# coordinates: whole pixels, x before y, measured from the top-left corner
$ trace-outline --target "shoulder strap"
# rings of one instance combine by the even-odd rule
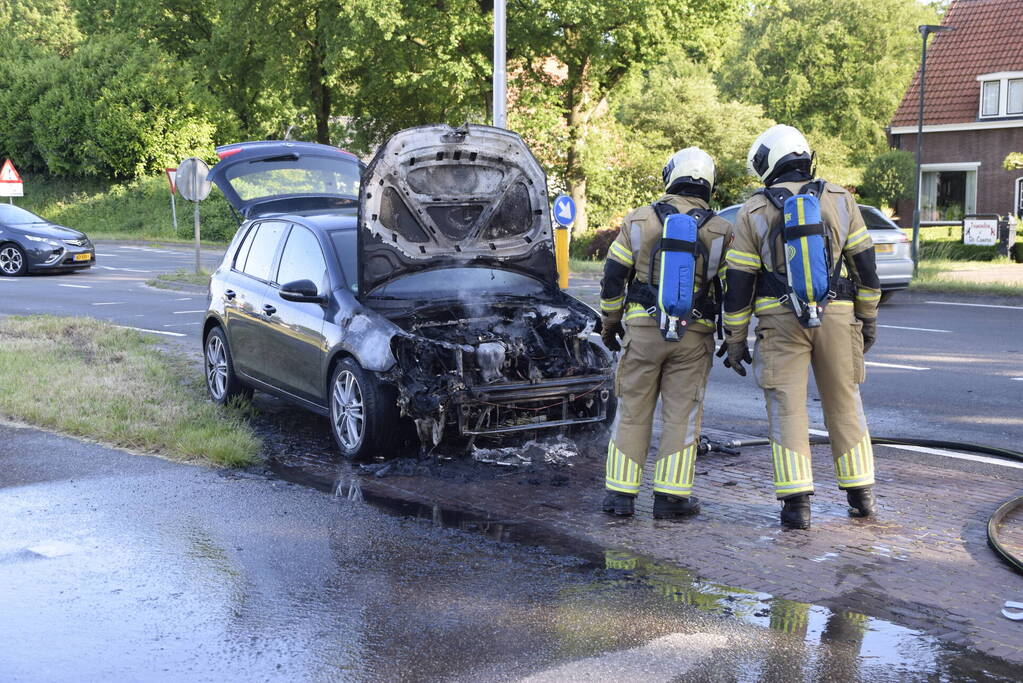
[[[816,179],[805,184],[800,190],[800,194],[809,194],[815,197],[820,198],[824,192],[826,181],[822,179]]]
[[[668,216],[679,213],[678,209],[669,203],[665,202],[657,202],[651,205],[655,212],[659,220],[662,227]]]
[[[774,207],[781,211],[783,210],[784,203],[786,199],[792,196],[792,192],[785,188],[781,187],[776,187],[774,188],[764,188],[758,192],[766,197]]]

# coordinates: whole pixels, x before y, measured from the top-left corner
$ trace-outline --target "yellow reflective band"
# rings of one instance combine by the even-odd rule
[[[829,307],[842,306],[852,306],[854,302],[847,300],[834,300],[830,302]]]
[[[682,497],[690,495],[694,481],[697,447],[695,443],[684,448],[680,451],[661,458],[655,468],[655,476],[653,486],[654,491]]]
[[[606,464],[605,488],[622,493],[635,494],[639,491],[642,472],[639,466],[615,446],[613,440],[609,442]]]
[[[632,266],[634,263],[632,252],[618,242],[613,242],[609,250],[611,255],[615,257],[625,265]]]
[[[747,308],[734,312],[726,312],[723,317],[724,324],[729,325],[741,325],[747,323],[751,319],[752,313],[752,309],[748,307]]]
[[[865,432],[862,438],[846,452],[835,458],[836,477],[840,488],[847,488],[874,485],[874,467],[872,447],[869,434]]]
[[[601,299],[600,304],[601,310],[605,312],[616,312],[620,310],[624,304],[625,296],[623,295],[613,299]]]
[[[696,323],[707,327],[714,330],[715,326],[714,324],[710,319],[700,319],[695,320]]]
[[[881,296],[881,291],[869,289],[860,288],[857,290],[856,299],[859,301],[868,301],[879,300]]]
[[[758,255],[747,252],[742,252],[731,248],[727,254],[725,259],[728,264],[739,266],[744,265],[759,268],[761,264],[761,260]]]
[[[869,234],[865,228],[861,228],[848,236],[845,248],[847,249],[857,245],[869,238]]]
[[[767,297],[758,297],[755,301],[755,312],[758,313],[783,306],[782,302],[775,298]]]
[[[628,320],[641,317],[650,317],[642,306],[636,303],[630,303],[627,308],[623,319]]]
[[[813,491],[812,468],[810,457],[784,447],[780,444],[772,442],[772,454],[776,496],[781,497]]]

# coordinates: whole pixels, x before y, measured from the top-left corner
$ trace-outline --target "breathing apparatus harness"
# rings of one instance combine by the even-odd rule
[[[659,202],[652,205],[662,227],[662,236],[651,250],[648,282],[629,281],[625,304],[638,303],[647,314],[657,320],[663,337],[668,341],[679,341],[688,329],[689,321],[707,318],[720,320],[719,310],[723,300],[720,281],[716,276],[718,264],[710,264],[710,255],[698,237],[699,231],[714,214],[712,210],[695,208],[684,214],[667,202]],[[702,281],[698,291],[694,286],[698,261],[702,266]]]
[[[819,328],[826,305],[833,299],[852,300],[855,294],[855,286],[851,279],[841,276],[842,257],[834,260],[830,233],[820,213],[820,198],[824,191],[825,181],[819,179],[806,183],[796,195],[784,187],[768,187],[759,191],[781,214],[781,220],[775,223],[768,236],[773,270],[768,270],[765,264],[758,282],[758,296],[768,296],[791,308],[804,328]],[[784,243],[784,258],[780,258],[776,251],[778,242]],[[779,274],[781,264],[785,266],[785,274]]]

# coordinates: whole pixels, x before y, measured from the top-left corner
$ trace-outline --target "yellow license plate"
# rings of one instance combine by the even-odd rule
[[[875,244],[875,252],[878,254],[890,254],[894,253],[894,244]]]
[[[87,253],[83,253],[74,255],[74,262],[83,262],[91,260],[91,254]]]

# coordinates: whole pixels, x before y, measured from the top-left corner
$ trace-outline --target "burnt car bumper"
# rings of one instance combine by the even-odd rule
[[[562,378],[534,383],[505,383],[467,390],[456,403],[459,431],[463,436],[480,436],[504,434],[602,422],[608,419],[610,412],[612,378],[610,374]]]

